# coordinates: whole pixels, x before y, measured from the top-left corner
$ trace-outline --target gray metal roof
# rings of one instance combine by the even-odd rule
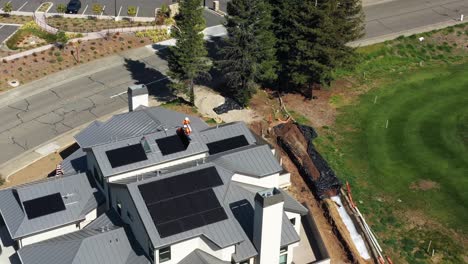
[[[169,245],[174,244],[187,239],[200,236],[204,236],[220,248],[224,248],[231,245],[236,245],[236,254],[233,256],[236,261],[241,261],[257,255],[257,251],[252,243],[254,193],[248,190],[243,188],[235,182],[230,182],[234,172],[213,163],[209,162],[191,168],[179,170],[175,172],[153,177],[138,181],[130,182],[126,185],[146,229],[151,241],[156,248],[160,248]],[[224,184],[212,189],[226,212],[228,219],[212,224],[183,232],[164,238],[160,237],[149,212],[139,191],[138,186],[151,182],[179,175],[191,171],[199,170],[211,166],[216,168]],[[283,214],[283,223],[281,245],[288,245],[299,241],[299,236],[285,214]],[[237,211],[232,207],[239,203],[247,206],[242,208],[248,211]],[[270,151],[269,155],[273,155]]]
[[[245,240],[236,246],[236,252],[233,256],[233,258],[237,263],[257,255],[258,253],[252,242],[253,240],[254,210],[255,206],[254,199],[256,193],[246,189],[241,184],[234,182],[230,184],[230,189],[226,197],[226,202],[225,204],[234,215],[236,220],[240,225],[246,238]],[[281,236],[281,246],[286,246],[298,242],[300,238],[293,226],[289,220],[285,213],[283,213]]]
[[[222,156],[213,162],[217,164],[234,172],[251,176],[261,177],[271,175],[279,172],[283,170],[282,166],[281,166],[272,153],[270,148],[266,145],[257,146],[248,148],[228,154]]]
[[[84,229],[58,237],[23,247],[17,252],[23,264],[49,264],[53,263],[68,264],[149,264],[150,262],[144,255],[141,248],[135,247],[138,243],[131,243],[127,235],[125,228],[113,226],[107,229]]]
[[[91,187],[86,174],[76,174],[71,176],[56,177],[24,185],[2,190],[0,192],[0,212],[12,238],[17,239],[29,235],[42,232],[53,228],[83,220],[87,214],[99,205],[105,199],[97,189]],[[66,207],[66,210],[39,217],[32,219],[28,219],[23,209],[23,202],[55,193],[60,193]]]
[[[82,148],[86,148],[119,140],[139,136],[169,128],[178,127],[182,125],[182,121],[188,115],[158,107],[140,107],[135,111],[115,115],[106,122],[95,121],[75,136],[76,141]],[[195,131],[205,129],[209,127],[202,119],[190,115],[191,125]]]
[[[220,248],[224,248],[235,244],[242,241],[245,238],[240,234],[238,224],[234,221],[232,221],[233,217],[232,213],[226,211],[228,219],[215,223],[176,234],[162,239],[159,234],[138,188],[139,185],[171,177],[191,171],[197,170],[208,167],[213,166],[213,163],[206,163],[192,168],[179,171],[175,173],[165,174],[159,177],[147,179],[140,181],[128,184],[127,187],[149,236],[151,241],[155,248],[159,248],[179,242],[194,237],[204,236]],[[227,184],[232,176],[232,173],[220,167],[216,167],[221,178],[224,184],[220,186],[213,188],[213,190],[220,203],[223,204],[223,198],[227,188]]]
[[[201,250],[197,249],[196,249],[179,262],[178,264],[230,264],[230,262],[223,261]]]
[[[69,156],[64,159],[61,164],[63,170],[65,174],[75,174],[88,171],[87,170],[87,165],[86,152],[84,152],[82,148],[80,148],[74,152]]]
[[[204,143],[209,143],[229,138],[237,136],[244,135],[246,138],[249,144],[253,144],[257,142],[256,138],[247,126],[242,122],[232,122],[234,123],[229,123],[209,128],[199,132]]]
[[[283,194],[284,202],[284,210],[288,212],[297,213],[301,215],[305,215],[308,213],[308,209],[305,207],[300,203],[286,191],[282,189],[279,189],[282,194]],[[235,183],[238,185],[254,194],[265,190],[268,189],[263,187],[244,183]]]
[[[110,176],[151,166],[158,164],[191,156],[203,153],[207,153],[208,149],[199,136],[198,133],[191,134],[191,140],[189,145],[186,150],[167,155],[162,155],[161,151],[156,143],[156,139],[163,138],[169,136],[176,135],[176,128],[162,132],[158,132],[146,135],[144,135],[152,151],[146,154],[147,160],[126,165],[114,168],[112,168],[105,151],[116,149],[130,145],[139,144],[142,137],[139,136],[119,141],[93,147],[92,149],[104,177]]]

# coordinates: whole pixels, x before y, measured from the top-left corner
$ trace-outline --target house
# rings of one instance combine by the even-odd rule
[[[96,121],[74,137],[81,148],[63,161],[62,167],[66,175],[27,185],[0,191],[0,211],[12,239],[17,240],[17,255],[23,264],[80,263],[132,263],[177,264],[232,263],[251,264],[292,263],[294,249],[300,243],[301,219],[309,211],[284,190],[290,185],[290,174],[284,170],[273,148],[253,133],[244,123],[238,122],[210,127],[199,117],[191,117],[159,107],[150,108],[147,103],[148,97],[146,86],[129,87],[129,112],[117,115],[105,122]]]

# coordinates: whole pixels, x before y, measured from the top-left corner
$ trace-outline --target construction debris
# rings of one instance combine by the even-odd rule
[[[310,127],[289,122],[275,126],[274,131],[277,137],[278,144],[283,148],[290,158],[298,168],[301,174],[312,188],[319,199],[329,198],[338,194],[341,187],[341,183],[333,171],[328,165],[328,164],[316,150],[311,140],[317,136],[317,135],[313,128]]]

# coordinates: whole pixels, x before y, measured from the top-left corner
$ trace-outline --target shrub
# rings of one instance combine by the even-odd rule
[[[58,62],[62,62],[64,60],[62,56],[58,56],[57,59]]]

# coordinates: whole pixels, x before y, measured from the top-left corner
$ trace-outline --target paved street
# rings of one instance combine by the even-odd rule
[[[6,25],[0,24],[0,43],[2,43],[12,34],[18,29],[18,26]]]
[[[390,1],[379,4],[367,6],[364,8],[366,16],[366,38],[370,38],[411,29],[438,23],[443,22],[456,20],[460,18],[460,14],[468,15],[468,0],[400,0],[396,1]]]
[[[0,164],[73,128],[119,109],[126,107],[126,95],[113,96],[125,91],[128,86],[134,83],[147,83],[164,78],[163,74],[167,68],[164,56],[154,55],[154,51],[148,49],[144,59],[137,61],[123,61],[117,66],[104,67],[98,72],[63,83],[58,86],[37,87],[38,89],[45,88],[49,90],[27,97],[16,102],[11,102],[0,107]],[[456,19],[460,12],[468,13],[468,0],[394,0],[372,5],[366,6],[366,38],[370,38],[413,28]],[[164,97],[168,94],[163,81],[150,84],[151,93]],[[216,17],[210,17],[210,24],[216,24]]]

